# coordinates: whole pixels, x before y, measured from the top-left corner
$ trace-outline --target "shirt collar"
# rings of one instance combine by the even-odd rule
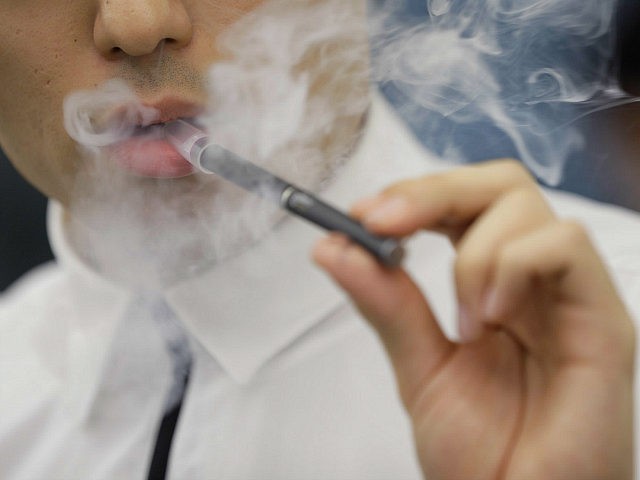
[[[310,252],[313,244],[323,233],[316,227],[296,218],[289,218],[266,239],[254,248],[228,262],[168,290],[166,299],[195,337],[237,382],[245,383],[267,362],[299,336],[344,303],[344,296],[324,274],[311,263]],[[356,200],[365,195],[374,193],[395,179],[427,171],[429,164],[422,149],[390,110],[389,106],[377,96],[373,98],[367,125],[358,148],[333,181],[321,194],[324,199],[345,210]]]
[[[191,334],[237,383],[245,383],[274,356],[344,303],[344,295],[311,263],[309,251],[322,232],[315,227],[297,218],[287,218],[268,238],[248,251],[195,277],[175,285],[163,292],[166,301]],[[345,210],[358,198],[375,193],[393,181],[437,169],[439,164],[427,155],[384,100],[376,93],[373,97],[367,123],[358,148],[333,181],[321,194],[322,198]],[[53,204],[50,217],[51,238],[57,257],[80,277],[84,278],[82,302],[97,311],[91,304],[105,306],[100,316],[105,319],[107,312],[121,312],[134,294],[98,276],[71,250],[63,235],[61,207]],[[94,334],[90,365],[84,364],[83,372],[93,372],[97,377],[117,326],[105,324],[99,334]]]
[[[85,263],[81,257],[73,250],[66,236],[63,206],[51,200],[48,208],[47,225],[49,238],[54,255],[67,274],[65,293],[71,298],[65,299],[70,306],[68,315],[62,320],[68,329],[66,358],[67,362],[68,386],[64,389],[63,403],[65,408],[82,418],[88,415],[102,380],[100,372],[104,371],[110,348],[125,310],[132,300],[133,293],[102,277]]]

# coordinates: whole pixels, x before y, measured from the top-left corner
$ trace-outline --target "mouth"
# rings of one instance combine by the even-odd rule
[[[107,148],[108,155],[116,164],[128,172],[138,176],[156,178],[178,178],[193,174],[195,169],[166,139],[164,135],[164,127],[165,123],[179,119],[183,119],[192,122],[203,110],[201,106],[179,100],[167,98],[153,104],[145,104],[153,109],[156,115],[138,115],[135,123],[129,125],[131,135]]]

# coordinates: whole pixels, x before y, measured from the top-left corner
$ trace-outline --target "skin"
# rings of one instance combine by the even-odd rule
[[[203,1],[158,0],[77,0],[72,2],[59,0],[8,0],[0,2],[0,70],[4,87],[0,93],[0,145],[24,177],[48,196],[68,205],[76,174],[83,166],[75,145],[65,132],[62,120],[62,100],[73,91],[94,88],[110,78],[125,78],[143,101],[152,103],[168,94],[196,103],[205,101],[203,76],[208,66],[221,58],[214,40],[225,28],[262,3],[258,0],[225,1],[223,8]]]
[[[397,184],[377,197],[361,202],[353,211],[370,228],[382,234],[407,236],[426,228],[447,233],[458,249],[456,276],[465,344],[448,342],[437,326],[425,299],[403,270],[386,270],[346,240],[332,236],[316,247],[314,257],[350,295],[381,336],[395,368],[402,397],[413,421],[417,448],[427,478],[494,478],[603,479],[631,478],[634,330],[600,260],[581,227],[555,219],[535,188],[532,179],[512,162],[497,162]],[[169,93],[196,102],[204,101],[203,75],[208,65],[222,57],[214,47],[216,37],[224,28],[261,4],[256,0],[214,2],[191,0],[1,0],[0,5],[0,144],[24,176],[45,194],[67,205],[83,163],[74,144],[63,130],[62,101],[72,91],[94,88],[113,77],[124,78],[143,100],[151,103]]]
[[[533,180],[516,161],[498,161],[395,184],[378,196],[360,201],[352,212],[371,229],[381,234],[405,237],[424,229],[446,233],[457,249],[455,275],[463,343],[453,343],[443,335],[424,296],[404,271],[384,269],[360,248],[335,235],[318,244],[313,257],[347,291],[364,316],[376,328],[393,363],[402,398],[412,420],[418,454],[426,479],[633,479],[633,390],[635,335],[633,325],[583,227],[554,217]]]
[[[257,223],[251,214],[253,197],[215,176],[197,175],[167,179],[143,178],[126,171],[107,159],[82,154],[63,127],[63,104],[66,97],[78,91],[94,91],[113,78],[124,80],[142,102],[152,105],[167,98],[204,106],[208,103],[206,84],[210,66],[221,61],[230,62],[231,51],[217,44],[220,36],[231,31],[242,40],[244,31],[251,32],[250,14],[260,9],[272,15],[288,7],[285,2],[266,5],[260,0],[240,0],[219,2],[204,0],[126,0],[20,1],[0,1],[0,73],[4,85],[0,96],[0,146],[27,180],[65,207],[65,222],[68,239],[80,256],[110,276],[124,281],[129,273],[137,270],[162,285],[173,284],[201,269],[238,254],[264,235],[281,217],[280,212],[264,213]],[[328,51],[359,52],[353,46],[367,46],[363,28],[352,28],[350,42],[313,44],[291,67],[294,73],[309,79],[310,96],[319,97],[322,103],[342,104],[343,97],[365,99],[361,103],[365,109],[368,92],[367,61],[340,71],[321,59]],[[297,150],[321,150],[325,158],[341,159],[331,153],[347,151],[357,139],[363,113],[344,113],[331,127],[308,139]],[[304,170],[302,186],[315,189],[331,172],[318,161]],[[275,174],[291,173],[291,156],[275,154],[273,158],[263,160]],[[159,241],[155,255],[133,255],[139,264],[135,269],[112,259],[128,258],[134,252],[147,251],[150,237]],[[354,10],[357,17],[365,2],[354,0],[345,6]],[[319,0],[297,2],[298,7],[325,5]],[[359,79],[349,83],[345,70]],[[245,213],[229,215],[229,211]]]

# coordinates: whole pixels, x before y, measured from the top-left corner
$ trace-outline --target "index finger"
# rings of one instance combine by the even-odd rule
[[[351,213],[369,229],[379,234],[393,236],[403,236],[410,235],[421,229],[453,230],[471,223],[501,196],[512,190],[525,187],[537,188],[536,182],[521,164],[514,160],[496,160],[479,164],[466,166],[448,172],[400,182],[388,188],[376,197],[357,203]]]

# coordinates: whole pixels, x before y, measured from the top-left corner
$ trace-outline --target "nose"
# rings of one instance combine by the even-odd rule
[[[93,33],[95,45],[103,55],[109,55],[122,52],[130,56],[138,57],[153,53],[163,41],[180,46],[188,44],[192,38],[193,24],[181,0],[100,0]]]

